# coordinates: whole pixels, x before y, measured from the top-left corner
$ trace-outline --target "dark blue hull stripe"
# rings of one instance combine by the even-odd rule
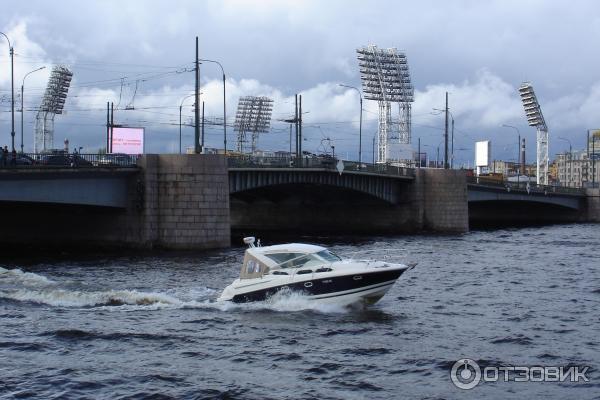
[[[290,290],[304,293],[309,296],[320,296],[314,299],[325,298],[320,295],[331,295],[329,297],[335,297],[367,290],[371,289],[377,285],[385,286],[391,281],[395,281],[406,270],[399,270],[386,270],[359,274],[347,275],[335,277],[325,277],[282,285],[274,287],[252,291],[236,295],[232,298],[232,302],[239,303],[258,301],[264,301],[278,292],[284,290]],[[308,287],[304,286],[306,282],[311,282],[312,286]]]
[[[334,293],[330,295],[319,297],[312,297],[310,298],[316,300],[321,299],[330,298],[348,295],[354,294],[371,290],[384,287],[394,285],[392,284],[396,281],[389,281],[391,282],[382,283],[382,284],[355,290],[341,293]]]

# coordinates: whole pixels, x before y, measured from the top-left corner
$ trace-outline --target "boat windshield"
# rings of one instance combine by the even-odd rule
[[[328,250],[324,250],[316,253],[279,253],[265,254],[265,256],[273,260],[282,268],[294,268],[311,265],[319,265],[325,262],[333,262],[342,260],[336,255]]]

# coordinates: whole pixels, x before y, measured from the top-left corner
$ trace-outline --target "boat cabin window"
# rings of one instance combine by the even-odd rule
[[[335,254],[328,250],[325,250],[315,253],[320,257],[326,261],[332,262],[341,261],[341,258]]]
[[[249,259],[246,264],[246,273],[248,274],[259,273],[260,271],[260,263],[253,259]]]
[[[256,259],[252,255],[246,254],[242,268],[240,274],[240,279],[246,279],[262,277],[264,274],[268,273],[268,267],[261,263]]]

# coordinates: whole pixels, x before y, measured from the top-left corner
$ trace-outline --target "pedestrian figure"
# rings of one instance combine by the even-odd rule
[[[17,153],[15,149],[12,150],[11,159],[11,165],[16,166],[17,162]]]
[[[3,153],[3,164],[4,166],[8,165],[9,154],[7,146],[4,146]]]

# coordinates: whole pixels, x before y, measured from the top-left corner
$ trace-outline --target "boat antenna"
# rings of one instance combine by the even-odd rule
[[[243,237],[243,242],[251,248],[252,248],[256,247],[254,243],[255,243],[255,237],[245,237],[244,239]]]

